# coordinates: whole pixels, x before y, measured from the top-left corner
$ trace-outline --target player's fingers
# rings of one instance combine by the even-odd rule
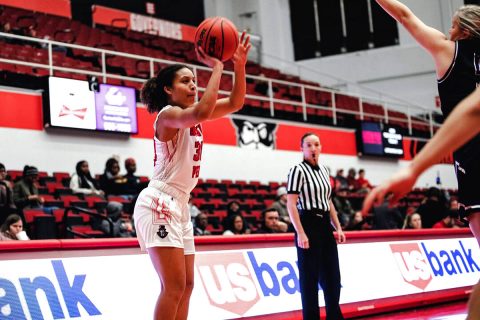
[[[244,30],[241,35],[240,42],[241,43],[243,44],[246,33],[246,31]]]
[[[248,36],[250,35],[246,36],[245,41],[243,43],[244,47],[247,47],[250,43],[250,36]]]

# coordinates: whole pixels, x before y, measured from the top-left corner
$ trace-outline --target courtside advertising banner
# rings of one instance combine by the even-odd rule
[[[159,281],[148,256],[143,254],[116,255],[113,247],[105,256],[78,257],[64,258],[46,258],[28,260],[16,259],[0,261],[0,318],[16,320],[25,319],[151,319],[159,290]],[[367,243],[339,245],[342,284],[341,303],[359,302],[382,298],[471,286],[477,282],[480,276],[480,251],[474,238],[455,238],[451,239]],[[229,319],[296,310],[301,309],[296,252],[295,247],[276,247],[271,248],[197,252],[195,274],[195,288],[192,296],[189,319]],[[322,293],[319,289],[320,305],[324,305]]]

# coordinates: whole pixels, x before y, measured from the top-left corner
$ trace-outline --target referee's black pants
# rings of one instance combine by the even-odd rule
[[[339,266],[338,253],[336,241],[333,235],[333,228],[330,223],[330,217],[328,212],[324,212],[322,216],[317,215],[318,211],[301,211],[300,219],[305,232],[309,240],[309,249],[303,249],[298,247],[297,240],[297,233],[295,236],[295,243],[297,247],[299,278],[304,320],[316,320],[320,319],[320,315],[318,295],[319,283],[323,291],[326,309],[327,320],[344,320],[339,304],[341,283]]]

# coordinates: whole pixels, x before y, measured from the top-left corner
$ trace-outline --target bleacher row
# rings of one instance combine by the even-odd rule
[[[123,204],[123,219],[130,220],[134,203],[126,197],[109,195],[107,199],[99,196],[74,194],[69,187],[70,175],[65,172],[54,172],[50,177],[45,171],[39,171],[39,193],[45,200],[44,206],[52,209],[50,214],[41,209],[29,209],[23,210],[29,234],[34,238],[41,239],[63,237],[70,237],[64,231],[66,226],[70,227],[76,237],[105,237],[109,235],[97,229],[91,215],[70,209],[64,218],[66,208],[79,207],[106,216],[105,209],[108,201],[116,201]],[[229,202],[235,201],[239,202],[240,209],[246,221],[255,229],[261,224],[261,212],[270,206],[276,200],[276,190],[283,184],[278,182],[271,182],[264,184],[258,181],[200,179],[197,185],[192,191],[192,202],[203,212],[207,213],[209,225],[207,229],[213,234],[222,234],[223,230],[222,221],[227,215]],[[397,205],[407,214],[412,213],[418,207],[425,197],[426,189],[414,189]],[[365,195],[350,192],[343,196],[350,201],[354,210],[360,210]],[[15,183],[21,176],[22,171],[10,169],[7,173],[7,179]],[[451,196],[456,196],[456,190],[448,190]],[[141,177],[141,181],[146,182],[149,177]]]
[[[4,6],[0,6],[0,25],[8,22],[18,30],[35,30],[34,37],[42,39],[46,37],[55,41],[174,61],[197,64],[193,43],[165,38],[114,27],[100,26],[93,28],[76,21],[61,17]],[[249,75],[257,76],[262,74],[269,79],[287,81],[291,83],[273,82],[273,98],[282,100],[273,102],[275,118],[296,121],[305,121],[303,110],[300,84],[309,85],[305,87],[306,121],[324,125],[334,125],[333,102],[335,107],[336,125],[355,128],[360,120],[381,121],[387,116],[390,124],[402,128],[403,134],[408,135],[408,119],[405,113],[384,108],[382,105],[363,101],[357,97],[341,94],[332,95],[332,90],[322,89],[319,84],[303,80],[296,76],[284,74],[278,70],[264,67],[252,62],[248,62],[246,68]],[[86,71],[100,72],[102,68],[100,53],[79,49],[60,51],[53,51],[53,65]],[[143,59],[138,59],[106,54],[106,71],[111,74],[146,79],[150,77],[150,61]],[[3,39],[0,43],[0,58],[12,59],[48,65],[48,50],[32,43],[13,44]],[[245,106],[239,113],[262,117],[271,117],[268,92],[259,92],[256,88],[257,80],[249,79],[247,86],[247,94],[257,96],[264,99],[246,99]],[[17,73],[37,77],[49,76],[49,70],[45,68],[0,62],[0,70],[4,72]],[[413,136],[430,137],[430,129],[428,124],[419,119],[412,122]],[[140,89],[143,82],[107,78],[107,83],[128,86]],[[55,70],[54,76],[86,80],[88,75]],[[198,70],[197,79],[199,87],[205,87],[209,77],[209,72]],[[224,76],[220,89],[228,91],[232,88],[231,76]],[[155,61],[154,68],[156,73],[163,65]],[[225,70],[232,70],[233,66],[231,62],[226,62]],[[361,110],[366,114],[362,120],[359,114]]]

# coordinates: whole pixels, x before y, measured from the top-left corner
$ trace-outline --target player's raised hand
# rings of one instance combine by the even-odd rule
[[[391,205],[396,203],[406,194],[411,190],[417,179],[418,175],[414,173],[410,166],[406,168],[402,169],[395,174],[388,180],[372,190],[367,196],[364,201],[362,211],[364,215],[368,213],[372,206],[377,206],[382,204],[386,196],[388,196],[388,200]]]
[[[196,47],[195,49],[197,56],[197,60],[202,63],[208,66],[213,68],[216,65],[222,65],[223,67],[223,63],[218,59],[205,53],[203,49],[200,47]]]
[[[240,42],[232,58],[233,63],[236,65],[240,65],[244,66],[245,65],[247,61],[248,53],[251,47],[250,40],[250,36],[246,35],[246,31],[243,31],[241,36],[240,38]]]

